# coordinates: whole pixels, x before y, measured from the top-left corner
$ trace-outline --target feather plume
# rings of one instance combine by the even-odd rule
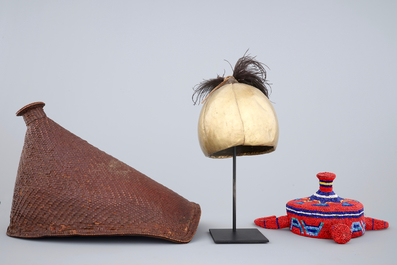
[[[238,60],[233,70],[233,76],[238,82],[253,86],[258,89],[268,97],[269,97],[268,88],[270,85],[266,79],[266,74],[265,65],[257,60],[253,57],[245,53],[243,57]],[[217,78],[205,80],[200,83],[194,87],[194,93],[192,97],[192,101],[196,104],[204,98],[215,88],[224,81],[224,77],[218,75]]]
[[[194,104],[195,105],[203,99],[216,87],[224,81],[224,77],[218,75],[217,78],[205,80],[200,83],[193,88],[195,91],[192,97]]]
[[[255,58],[248,55],[244,55],[243,57],[238,60],[235,66],[233,73],[234,78],[239,82],[245,84],[250,85],[258,89],[262,92],[268,97],[268,90],[267,86],[271,87],[270,86],[266,79],[267,75],[266,76],[266,71],[263,63],[256,61]]]

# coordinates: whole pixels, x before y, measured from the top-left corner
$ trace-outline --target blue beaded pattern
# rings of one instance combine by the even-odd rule
[[[337,218],[343,219],[344,218],[358,218],[364,215],[364,208],[361,209],[356,211],[338,211],[326,212],[319,210],[320,211],[302,209],[296,208],[291,206],[287,204],[286,209],[288,213],[295,214],[301,216],[311,217],[316,218],[324,218],[328,219]]]

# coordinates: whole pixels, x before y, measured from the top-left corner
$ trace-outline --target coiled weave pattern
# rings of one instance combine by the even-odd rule
[[[131,167],[93,146],[62,127],[47,117],[43,109],[45,103],[38,102],[27,105],[16,114],[24,118],[27,128],[24,145],[17,174],[9,226],[7,230],[7,235],[14,237],[32,238],[54,236],[70,236],[77,235],[84,236],[113,235],[146,236],[164,239],[179,243],[187,243],[194,237],[199,221],[201,212],[199,204],[191,202]]]

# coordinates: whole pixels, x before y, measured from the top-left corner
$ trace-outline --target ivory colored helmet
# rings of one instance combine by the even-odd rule
[[[213,158],[225,158],[233,156],[233,147],[237,147],[236,152],[237,156],[263,154],[272,152],[276,149],[279,135],[279,130],[278,123],[275,111],[267,96],[266,79],[266,73],[261,63],[257,62],[251,56],[244,56],[238,60],[234,69],[233,76],[223,77],[202,82],[195,91],[199,97],[208,94],[200,114],[198,126],[198,133],[200,146],[205,156]],[[214,84],[218,83],[217,87]]]

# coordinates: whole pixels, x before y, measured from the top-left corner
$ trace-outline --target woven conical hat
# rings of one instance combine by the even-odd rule
[[[9,226],[7,232],[8,236],[28,238],[78,235],[82,236],[115,235],[146,236],[160,238],[180,243],[187,243],[194,237],[199,221],[201,212],[199,205],[189,201],[138,171],[86,142],[62,127],[47,117],[43,109],[44,103],[38,102],[27,105],[16,114],[24,117],[27,127],[24,145],[17,174]]]

